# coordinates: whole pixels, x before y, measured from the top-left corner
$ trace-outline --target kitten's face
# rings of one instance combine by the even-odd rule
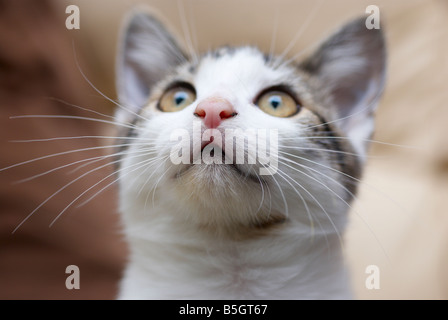
[[[324,44],[318,52],[300,66],[266,55],[253,47],[223,48],[205,54],[195,61],[188,60],[171,37],[153,18],[138,13],[130,22],[119,67],[122,72],[119,80],[121,101],[125,106],[134,105],[133,111],[118,111],[118,118],[137,127],[128,131],[130,147],[122,152],[120,171],[122,196],[134,207],[137,203],[145,212],[160,203],[176,217],[199,225],[230,228],[241,226],[258,228],[293,219],[307,225],[318,225],[323,230],[343,224],[345,220],[333,215],[335,211],[343,216],[354,192],[353,181],[346,177],[358,178],[365,146],[364,140],[371,134],[371,112],[373,108],[365,103],[375,98],[367,89],[376,84],[375,96],[381,87],[383,66],[368,66],[367,57],[356,54],[365,52],[364,42],[353,44],[352,62],[365,65],[363,83],[353,78],[360,73],[348,65],[339,69],[341,73],[337,75],[327,75],[325,68],[331,68],[338,56],[331,56]],[[345,118],[347,110],[353,109],[357,116]],[[355,32],[359,26],[353,25],[345,32]],[[246,156],[242,161],[236,155],[242,150]],[[234,133],[242,139],[231,139],[229,133]],[[345,105],[338,109],[338,99],[343,100]],[[320,56],[328,61],[313,61]],[[126,205],[122,203],[122,211],[129,211]],[[261,146],[266,146],[266,152],[261,152]],[[254,132],[254,137],[243,133]],[[376,52],[383,54],[381,46]],[[353,132],[359,137],[350,137]],[[376,72],[368,72],[371,67]]]

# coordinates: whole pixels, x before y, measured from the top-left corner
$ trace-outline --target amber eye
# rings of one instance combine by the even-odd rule
[[[292,96],[286,92],[275,89],[271,89],[261,94],[255,103],[261,110],[273,116],[280,117],[289,117],[297,113],[300,107],[300,106]]]
[[[170,88],[164,93],[159,102],[158,107],[161,111],[168,112],[173,112],[180,111],[194,102],[196,98],[196,94],[194,89],[191,85],[184,83],[186,84],[178,84]]]

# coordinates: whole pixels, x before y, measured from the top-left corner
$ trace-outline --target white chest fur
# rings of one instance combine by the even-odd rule
[[[163,211],[156,209],[150,222],[136,221],[126,229],[131,251],[128,265],[121,284],[120,299],[345,299],[351,297],[349,280],[342,261],[341,245],[335,235],[320,235],[312,237],[302,226],[290,224],[272,228],[259,237],[235,240],[222,235],[215,235],[192,228],[173,219]]]

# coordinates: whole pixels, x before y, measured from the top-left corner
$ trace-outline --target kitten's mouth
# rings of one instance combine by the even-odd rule
[[[258,184],[260,184],[264,179],[259,176],[250,173],[244,172],[236,165],[234,164],[228,164],[222,163],[224,164],[190,164],[188,165],[180,171],[176,173],[175,178],[180,178],[193,169],[198,166],[223,166],[221,167],[228,169],[226,170],[231,170],[241,177],[241,178],[246,180],[250,180]]]
[[[176,173],[175,178],[180,178],[190,171],[196,168],[207,166],[214,167],[219,166],[219,169],[230,170],[238,175],[242,178],[246,180],[250,180],[256,182],[257,184],[261,183],[264,179],[258,175],[247,171],[243,171],[234,161],[229,161],[226,156],[225,152],[220,146],[214,145],[213,140],[208,142],[203,142],[201,146],[201,162],[198,164],[193,163],[193,157],[191,157],[190,164],[184,164],[184,168]],[[220,163],[206,163],[203,161],[205,148],[211,144],[213,148],[209,151],[207,151],[207,156],[215,157],[215,150],[219,150],[221,154],[221,159]]]

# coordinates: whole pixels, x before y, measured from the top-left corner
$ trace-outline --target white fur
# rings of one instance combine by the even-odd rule
[[[341,251],[337,239],[333,236],[312,239],[303,226],[292,224],[280,233],[254,240],[240,242],[217,238],[199,233],[184,223],[172,221],[168,211],[160,208],[151,212],[151,221],[146,223],[139,220],[139,226],[127,229],[132,250],[130,261],[121,285],[120,299],[346,299],[351,297],[348,275],[343,265]]]

